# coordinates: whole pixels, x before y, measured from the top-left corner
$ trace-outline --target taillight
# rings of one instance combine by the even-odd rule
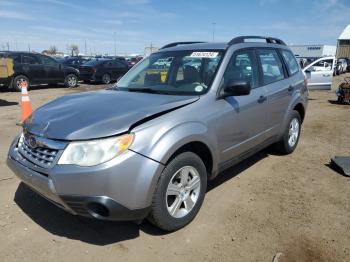
[[[92,70],[92,73],[96,73],[97,69],[93,67],[91,70]]]

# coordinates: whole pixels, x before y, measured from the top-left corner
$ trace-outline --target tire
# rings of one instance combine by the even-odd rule
[[[65,86],[69,88],[72,88],[77,86],[78,84],[78,77],[76,75],[72,74],[68,74],[65,78],[64,83]]]
[[[21,85],[20,87],[21,81],[25,81],[27,85],[27,89],[28,91],[30,86],[30,82],[29,80],[26,76],[22,75],[20,75],[16,76],[12,81],[12,85],[11,83],[12,90],[16,91],[21,92]]]
[[[290,115],[289,117],[287,126],[286,126],[282,137],[280,141],[275,144],[275,148],[277,152],[283,155],[285,155],[289,154],[293,152],[297,146],[300,137],[301,125],[301,119],[300,115],[297,111],[293,110]],[[297,123],[297,126],[294,124]],[[291,137],[294,136],[294,139]],[[291,130],[294,129],[294,131]],[[291,136],[290,134],[291,131]]]
[[[105,84],[109,84],[111,82],[111,78],[109,74],[104,74],[102,77],[102,83]]]
[[[196,216],[203,202],[205,196],[207,184],[207,173],[205,165],[199,156],[191,152],[184,152],[177,156],[168,163],[162,173],[157,185],[153,196],[150,214],[148,219],[151,223],[165,231],[175,231],[189,224]],[[181,183],[181,177],[183,178],[185,183]]]

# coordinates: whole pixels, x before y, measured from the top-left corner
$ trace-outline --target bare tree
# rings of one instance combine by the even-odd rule
[[[79,54],[79,46],[75,44],[70,44],[72,45],[68,46],[68,50],[70,51],[71,55],[72,56],[76,55],[77,57]]]
[[[57,50],[58,51],[56,47],[57,46],[52,45],[54,46],[50,46],[50,47],[47,51],[47,52],[49,55],[53,55],[57,54]]]

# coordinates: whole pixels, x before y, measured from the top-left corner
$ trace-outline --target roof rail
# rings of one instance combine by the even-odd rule
[[[160,50],[163,49],[173,47],[180,45],[193,44],[200,43],[204,43],[206,42],[198,41],[188,41],[186,42],[176,42],[170,43],[160,48]]]
[[[277,38],[270,37],[258,36],[240,36],[232,39],[228,44],[229,45],[237,44],[240,43],[244,43],[245,41],[245,39],[265,39],[267,44],[268,43],[274,44],[287,45],[283,41]]]

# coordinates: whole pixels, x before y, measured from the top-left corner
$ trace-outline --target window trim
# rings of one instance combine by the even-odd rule
[[[261,74],[261,80],[262,86],[266,86],[277,82],[282,81],[288,78],[288,75],[285,74],[287,73],[284,67],[283,60],[282,61],[279,53],[277,49],[279,48],[263,47],[257,47],[256,50],[256,54],[260,68]],[[261,60],[259,54],[259,50],[273,50],[277,53],[278,57],[281,61],[280,61],[282,65],[283,73],[284,78],[279,80],[274,81],[266,84],[265,82],[264,84],[264,78],[262,65]]]

